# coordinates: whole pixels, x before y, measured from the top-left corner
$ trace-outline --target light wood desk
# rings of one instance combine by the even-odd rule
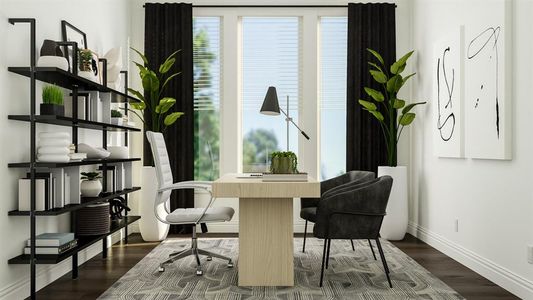
[[[310,178],[308,182],[262,182],[262,178],[237,178],[237,174],[227,174],[214,182],[212,187],[213,197],[239,197],[239,248],[238,271],[239,277],[238,282],[239,286],[294,286],[293,246],[293,199],[300,197],[320,197],[320,183]]]

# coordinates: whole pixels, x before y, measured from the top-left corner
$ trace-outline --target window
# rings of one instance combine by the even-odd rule
[[[220,98],[220,72],[221,68],[220,57],[220,17],[195,17],[193,27],[193,51],[194,95],[195,133],[194,150],[195,148],[195,180],[213,180],[218,178],[219,174],[219,130],[220,120],[219,116]]]
[[[321,130],[320,175],[322,180],[331,178],[345,172],[346,144],[346,97],[347,45],[347,17],[320,17],[320,98]]]
[[[287,149],[287,136],[285,119],[283,115],[277,116],[268,116],[259,114],[268,86],[276,86],[280,107],[286,110],[288,96],[290,116],[298,123],[298,106],[300,94],[300,61],[300,34],[298,17],[242,17],[242,123],[243,145],[243,172],[263,172],[268,170],[270,152]],[[298,153],[298,134],[295,128],[291,124],[289,131],[290,140],[289,147],[291,151]]]

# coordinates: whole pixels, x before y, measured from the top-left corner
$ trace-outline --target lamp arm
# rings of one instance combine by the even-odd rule
[[[307,140],[310,140],[310,137],[294,122],[292,118],[290,118],[284,110],[280,107],[280,110],[286,117],[300,132]]]

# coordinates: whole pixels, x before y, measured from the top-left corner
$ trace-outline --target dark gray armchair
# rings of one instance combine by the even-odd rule
[[[324,193],[317,209],[316,220],[313,233],[315,237],[324,239],[324,244],[320,284],[322,287],[324,272],[324,267],[328,265],[331,239],[375,239],[388,282],[392,289],[392,285],[389,274],[389,271],[379,239],[379,233],[383,219],[384,218],[393,180],[390,176],[384,176],[369,182],[361,183],[350,183],[344,186],[342,190],[326,194]]]
[[[372,172],[364,171],[350,171],[344,174],[321,182],[321,198],[301,198],[301,206],[300,217],[305,220],[305,224],[303,244],[302,252],[305,252],[307,229],[308,222],[316,223],[316,212],[319,205],[320,199],[322,199],[328,194],[335,193],[336,191],[340,191],[344,188],[348,187],[352,184],[356,184],[370,181],[375,179],[376,175]],[[369,242],[375,259],[376,258],[370,240]],[[355,250],[354,244],[352,240],[352,249]]]

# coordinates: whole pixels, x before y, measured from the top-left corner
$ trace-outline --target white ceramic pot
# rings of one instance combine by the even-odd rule
[[[408,220],[407,172],[407,168],[405,166],[391,167],[386,167],[378,167],[378,176],[390,175],[393,179],[393,184],[387,207],[387,214],[384,218],[380,233],[382,238],[389,240],[402,240],[407,232]]]
[[[123,118],[121,117],[112,117],[111,120],[111,124],[120,125],[124,124],[123,123]]]
[[[96,179],[94,180],[82,180],[80,187],[81,195],[85,197],[98,197],[99,195],[102,191],[102,185],[100,181],[101,180]]]
[[[165,239],[168,234],[169,229],[169,225],[161,222],[156,217],[154,211],[154,205],[157,189],[157,183],[155,167],[143,166],[142,171],[142,201],[139,202],[141,219],[139,225],[143,240],[148,241],[161,241]],[[158,211],[159,215],[164,218],[167,214],[163,206],[159,206]]]

